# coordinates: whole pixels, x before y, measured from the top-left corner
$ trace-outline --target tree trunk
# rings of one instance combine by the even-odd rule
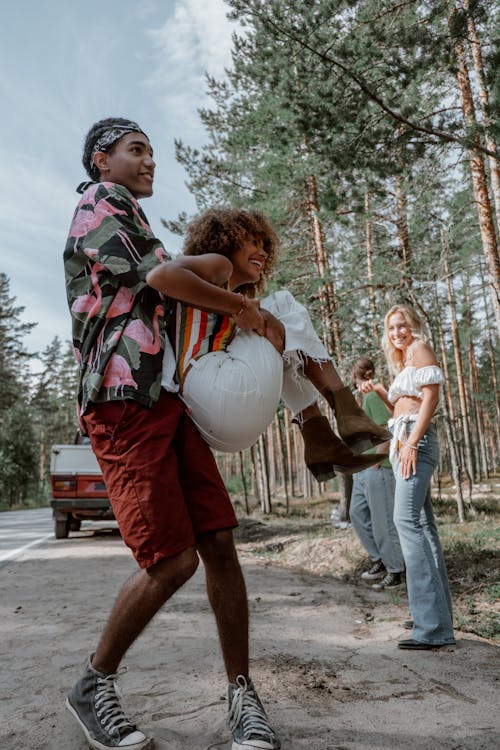
[[[465,314],[469,333],[468,335],[469,375],[471,399],[475,420],[477,437],[476,444],[478,448],[477,463],[481,465],[483,477],[487,479],[489,475],[486,448],[484,422],[482,410],[479,398],[480,394],[477,364],[472,329],[473,324],[470,291],[470,286],[463,277],[463,286],[465,290]]]
[[[484,161],[481,152],[476,148],[469,148],[469,160],[475,201],[477,207],[483,251],[486,259],[491,286],[493,305],[498,335],[500,335],[500,260],[488,190]],[[464,121],[468,129],[473,130],[477,125],[475,110],[464,45],[451,35],[452,44],[458,67],[457,74],[457,81],[461,99]],[[451,30],[453,18],[457,12],[456,8],[452,7],[449,14],[448,22]],[[480,145],[479,135],[474,138],[475,145]]]
[[[291,493],[293,498],[297,495],[296,486],[296,463],[294,457],[294,452],[292,447],[293,435],[293,429],[290,417],[290,412],[286,407],[284,410],[285,436],[286,446],[287,461],[291,483]]]
[[[498,150],[496,142],[491,132],[491,119],[489,113],[489,96],[484,69],[481,46],[474,19],[472,15],[468,16],[468,31],[469,43],[471,48],[474,67],[479,95],[479,105],[481,113],[482,121],[485,131],[485,143],[489,151],[496,155]],[[490,177],[496,216],[497,239],[500,235],[500,161],[495,156],[489,155]],[[464,8],[469,12],[469,0],[464,0]]]
[[[367,273],[370,309],[372,317],[372,327],[376,351],[380,352],[380,338],[377,323],[379,315],[376,304],[373,279],[373,257],[372,234],[372,227],[370,205],[370,194],[366,190],[365,195],[365,241],[366,251]]]
[[[271,423],[266,430],[266,439],[265,443],[266,447],[267,463],[269,490],[270,497],[274,497],[276,495],[277,485],[277,476],[274,445],[274,436],[273,423]]]
[[[319,277],[325,280],[319,291],[319,297],[321,305],[321,315],[326,337],[325,345],[340,362],[342,356],[340,345],[340,333],[335,314],[337,306],[336,301],[336,294],[334,282],[325,278],[331,273],[325,246],[324,232],[319,217],[319,207],[315,175],[311,175],[307,182],[307,194],[306,207],[313,244],[315,251],[315,260]]]
[[[446,279],[451,328],[457,377],[457,385],[459,396],[463,437],[464,441],[465,463],[470,485],[474,480],[474,468],[472,458],[471,437],[469,423],[469,416],[465,384],[466,380],[463,365],[458,328],[456,317],[453,292],[447,257],[447,241],[443,235],[442,241],[443,245],[443,250],[444,270]]]
[[[271,494],[269,480],[269,463],[267,447],[267,441],[265,435],[260,435],[258,442],[258,448],[259,462],[261,471],[262,491],[262,503],[261,508],[263,513],[268,514],[272,512]]]
[[[261,474],[259,464],[259,458],[258,453],[257,444],[253,444],[250,449],[253,472],[253,477],[254,493],[257,500],[261,508],[263,504],[263,495],[261,487],[262,484],[261,479]]]
[[[283,426],[282,421],[279,416],[279,414],[276,414],[276,427],[279,441],[281,462],[283,477],[283,483],[285,495],[286,507],[286,514],[288,515],[290,511],[289,488],[288,489],[289,480],[289,476],[287,462],[288,452],[283,435]]]
[[[337,476],[340,496],[339,505],[339,520],[343,522],[349,521],[349,514],[353,480],[351,475],[343,474],[338,474]]]
[[[401,270],[402,280],[405,286],[411,287],[412,281],[410,270],[410,263],[411,257],[407,207],[407,198],[403,183],[403,179],[400,174],[396,179],[396,198],[397,202],[396,211],[397,220],[396,220],[399,255],[401,260]]]
[[[244,457],[243,451],[239,451],[239,455],[240,473],[242,480],[243,490],[244,496],[245,512],[248,517],[250,512],[249,507],[248,493],[245,474]]]
[[[488,344],[488,355],[490,366],[492,389],[494,404],[495,417],[493,421],[496,438],[496,445],[500,447],[500,392],[496,366],[495,353],[491,335],[490,312],[485,292],[484,271],[481,263],[480,269],[482,284],[483,302],[484,316],[486,324],[486,328]]]
[[[435,294],[436,324],[440,348],[441,359],[445,379],[444,390],[445,397],[443,406],[444,410],[444,422],[448,445],[449,449],[451,473],[455,488],[455,493],[459,522],[463,523],[465,519],[463,497],[461,483],[461,470],[454,429],[453,402],[450,392],[450,387],[451,383],[441,318],[439,301],[436,289]]]

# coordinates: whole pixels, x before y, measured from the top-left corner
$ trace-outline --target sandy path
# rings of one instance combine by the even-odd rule
[[[342,583],[332,578],[298,574],[242,557],[249,591],[252,635],[253,673],[260,693],[283,740],[283,750],[403,750],[493,750],[500,745],[498,648],[473,637],[460,637],[456,646],[443,651],[414,653],[397,650],[396,641],[408,634],[400,627],[408,613],[398,598]],[[117,535],[84,533],[80,538],[48,543],[1,568],[1,621],[0,750],[84,750],[87,746],[64,705],[65,697],[95,641],[118,587],[136,566]],[[128,669],[120,681],[126,707],[142,727],[155,734],[157,750],[206,750],[213,747],[230,749],[229,735],[225,725],[225,686],[213,618],[205,596],[203,574],[200,570],[189,584],[171,600],[129,652],[125,662]]]

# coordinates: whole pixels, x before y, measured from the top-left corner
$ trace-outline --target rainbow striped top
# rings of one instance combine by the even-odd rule
[[[201,310],[182,303],[177,303],[176,310],[176,378],[181,388],[192,362],[210,352],[225,350],[234,337],[236,330],[236,324],[231,317],[226,316]]]

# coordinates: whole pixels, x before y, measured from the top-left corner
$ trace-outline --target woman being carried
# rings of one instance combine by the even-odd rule
[[[390,456],[396,480],[394,520],[399,536],[406,567],[406,577],[410,611],[413,619],[412,638],[398,643],[401,649],[433,649],[455,643],[453,630],[451,597],[445,563],[433,513],[430,490],[431,477],[439,461],[439,447],[432,419],[439,402],[439,389],[444,379],[433,350],[427,342],[422,321],[414,310],[406,305],[395,305],[386,315],[384,325],[384,349],[389,366],[396,378],[387,392],[380,382],[366,381],[358,387],[363,392],[375,391],[393,412]]]
[[[261,290],[276,261],[277,237],[264,215],[237,209],[214,208],[206,211],[189,225],[183,255],[161,268],[161,288],[174,299],[195,275],[211,283],[241,294],[241,309],[232,318],[177,302],[175,317],[175,341],[178,381],[181,394],[199,431],[214,449],[229,452],[239,451],[252,445],[272,421],[281,397],[292,412],[305,440],[305,463],[319,482],[334,476],[335,472],[354,473],[374,464],[380,457],[354,453],[387,440],[388,432],[374,423],[366,416],[340,378],[328,353],[316,334],[306,310],[286,291],[279,291],[260,301],[263,335],[238,330],[238,320],[257,291]],[[335,411],[339,438],[333,431],[317,402],[320,392]]]

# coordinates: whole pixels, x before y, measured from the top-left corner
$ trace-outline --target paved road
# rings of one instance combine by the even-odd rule
[[[40,508],[0,513],[0,566],[15,559],[27,550],[42,544],[54,538],[54,525],[51,508]],[[77,534],[70,534],[70,538],[78,536],[91,536],[95,533],[101,533],[106,530],[116,531],[117,526],[116,521],[83,522],[82,531]]]
[[[40,508],[0,513],[0,564],[13,559],[23,552],[31,547],[41,544],[53,536],[52,508]]]

